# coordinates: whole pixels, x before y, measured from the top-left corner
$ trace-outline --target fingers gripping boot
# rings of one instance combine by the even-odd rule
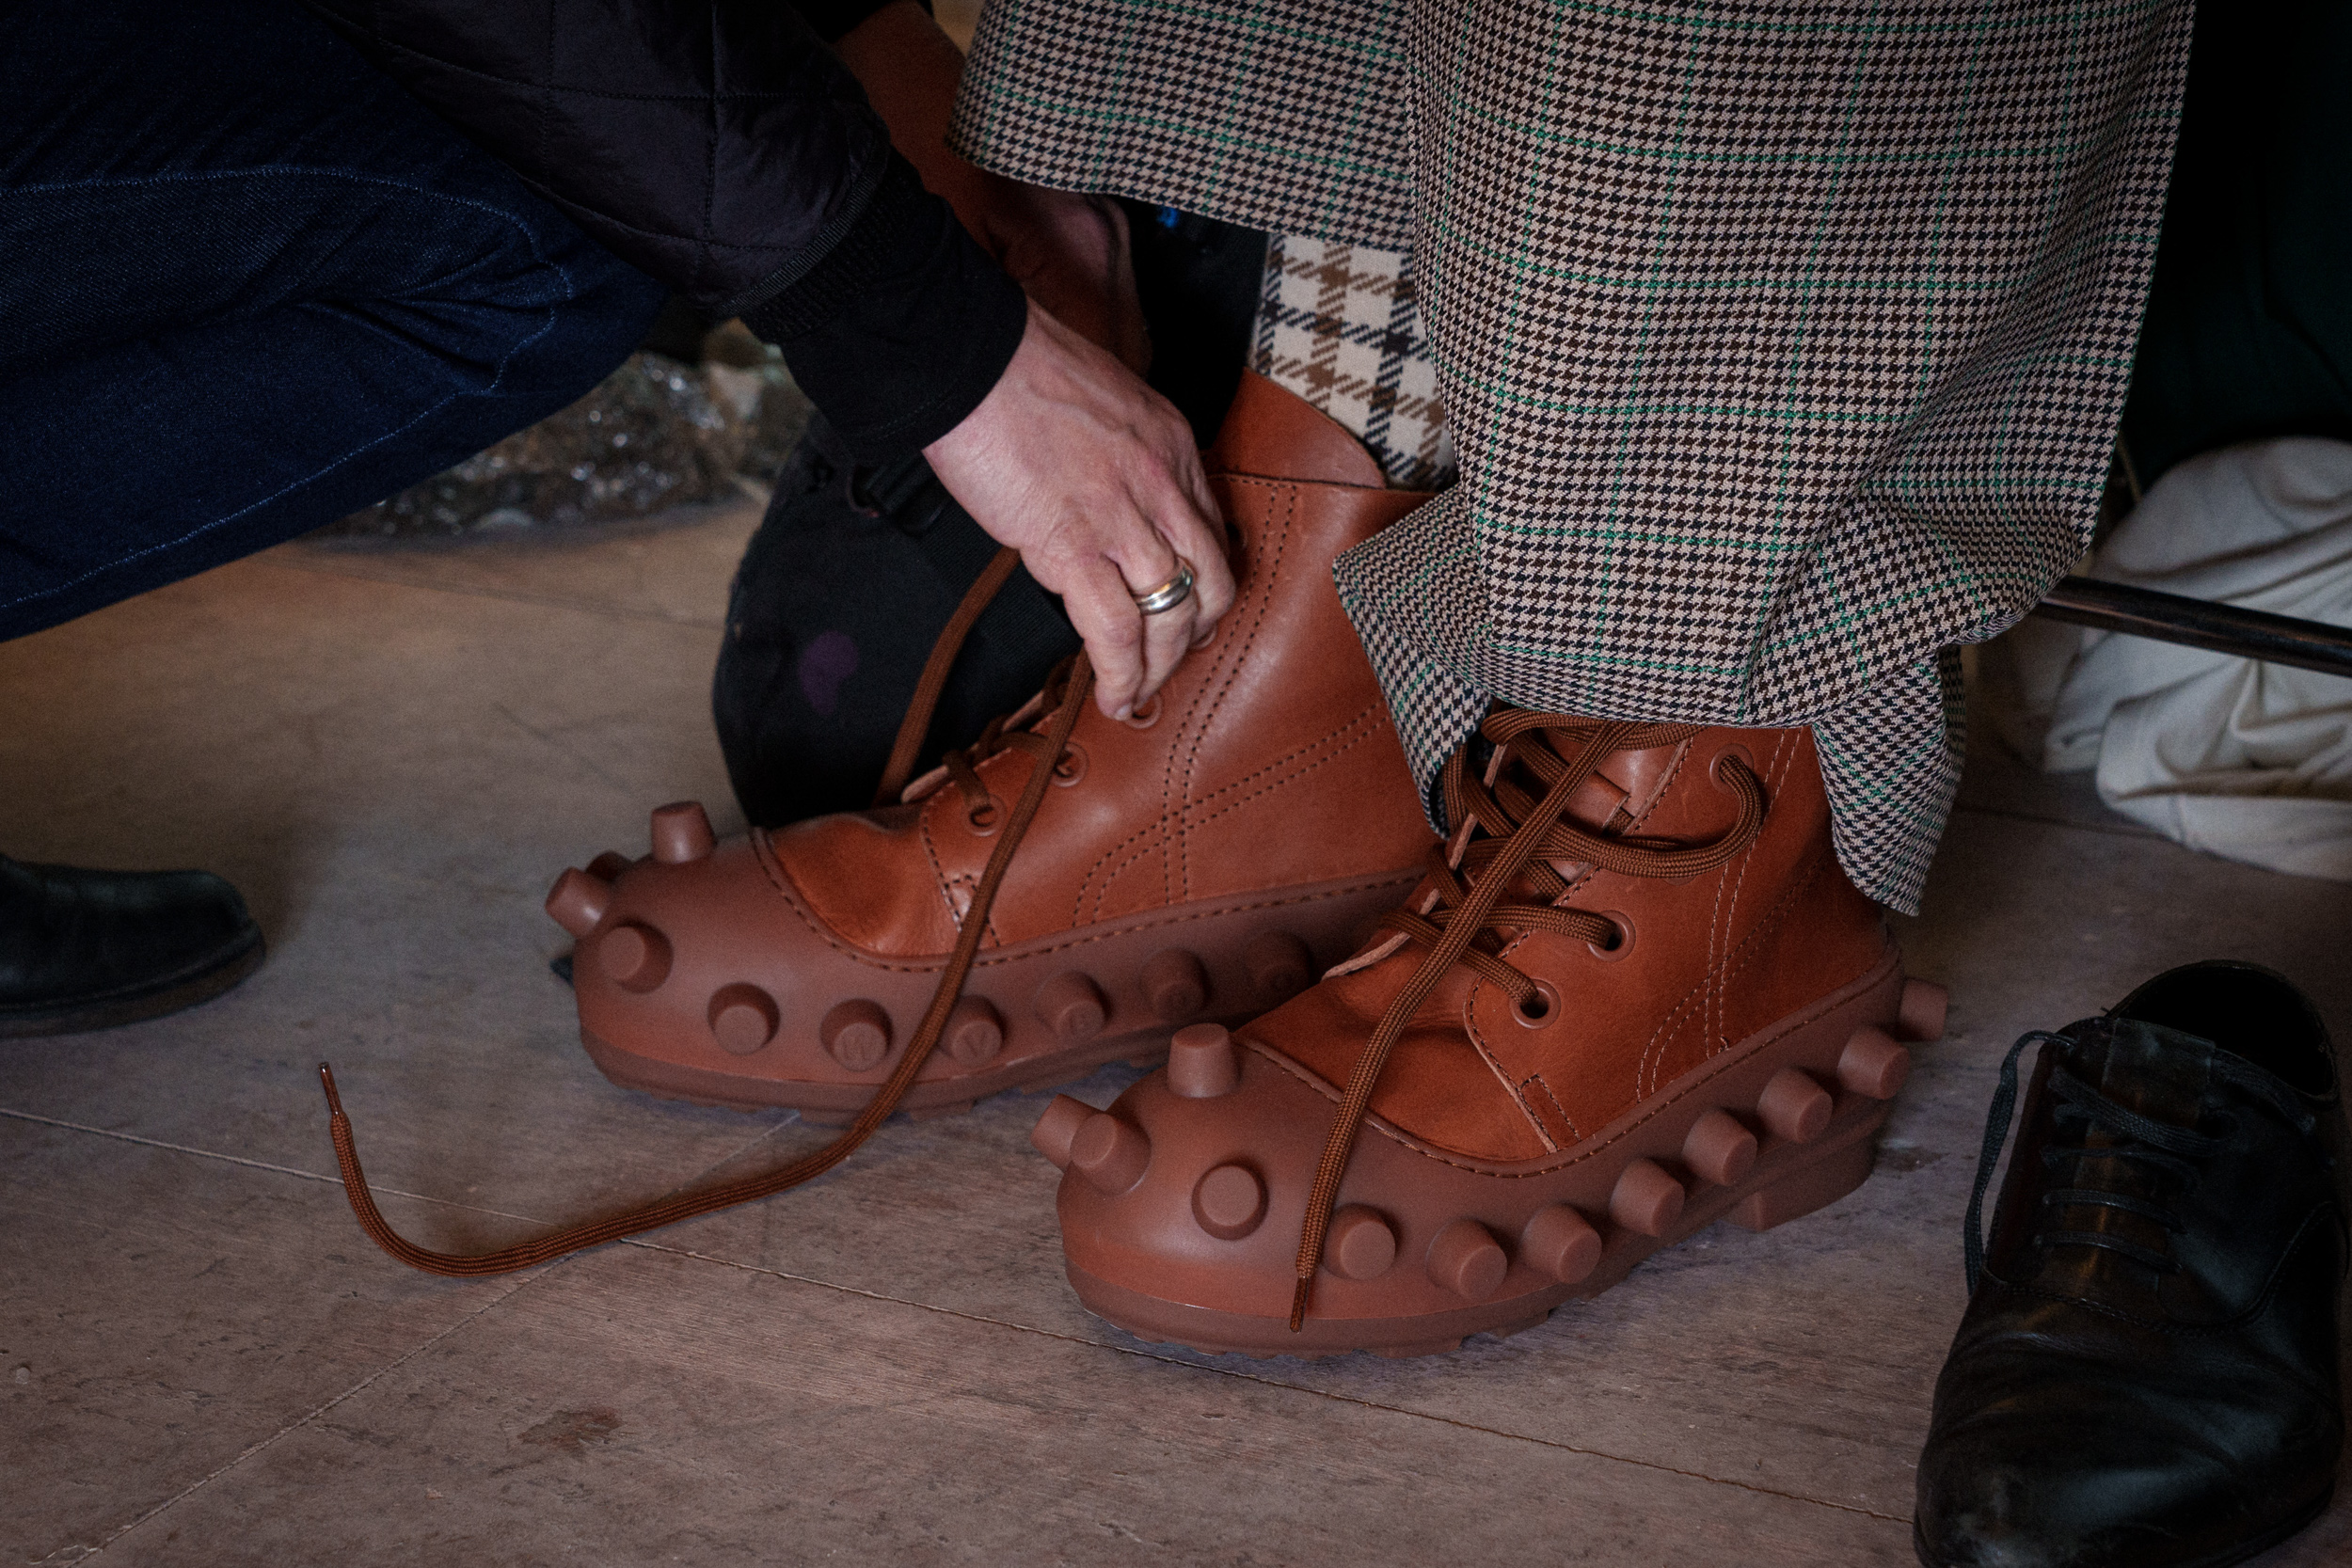
[[[1191,1042],[1100,1116],[1146,1153],[1137,1177],[1112,1191],[1065,1164],[1058,1202],[1069,1275],[1089,1308],[1147,1338],[1246,1354],[1425,1353],[1454,1348],[1468,1334],[1530,1327],[1564,1300],[1603,1291],[1651,1252],[1723,1217],[1759,1229],[1808,1212],[1860,1184],[1914,1040],[1942,1028],[1941,989],[1904,977],[1877,910],[1838,871],[1809,732],[1624,726],[1505,713],[1486,721],[1499,758],[1483,781],[1449,765],[1450,857],[1363,951],[1299,997],[1225,1039]],[[1343,1138],[1352,1089],[1363,1090],[1361,1129]],[[1409,1021],[1367,1068],[1400,1004]],[[1040,1148],[1058,1156],[1067,1147],[1041,1128]]]
[[[1128,721],[1083,711],[987,917],[985,941],[953,1017],[903,1103],[915,1112],[960,1108],[980,1094],[1066,1080],[1100,1062],[1163,1050],[1171,1026],[1248,1019],[1282,1002],[1347,953],[1417,878],[1432,839],[1379,691],[1330,580],[1331,561],[1425,499],[1384,488],[1378,468],[1352,437],[1295,398],[1250,376],[1208,462],[1233,534],[1237,599],[1213,638]],[[698,807],[656,812],[651,857],[565,873],[548,909],[580,942],[575,975],[584,1044],[605,1074],[623,1085],[712,1102],[798,1107],[816,1119],[841,1119],[867,1102],[914,1035],[1008,812],[1041,758],[993,732],[977,748],[911,784],[904,803],[714,843]],[[1009,737],[1039,735],[1067,691],[1049,691],[1002,727]]]

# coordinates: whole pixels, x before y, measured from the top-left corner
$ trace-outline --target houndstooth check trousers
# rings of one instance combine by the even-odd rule
[[[988,0],[954,122],[957,149],[982,165],[1038,183],[1140,198],[1273,231],[1409,252],[1460,479],[1403,522],[1341,558],[1334,573],[1424,785],[1495,700],[1609,718],[1813,727],[1844,867],[1861,890],[1913,911],[1959,780],[1961,708],[1951,648],[1993,635],[2026,612],[2090,542],[2153,265],[2187,63],[2191,5],[2171,0]]]

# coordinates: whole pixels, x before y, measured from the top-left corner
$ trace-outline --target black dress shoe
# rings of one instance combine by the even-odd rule
[[[209,998],[231,987],[261,964],[263,939],[234,887],[204,872],[121,873],[22,863],[0,856],[0,1038],[81,1032],[161,1016]]]
[[[1930,1568],[2222,1568],[2279,1544],[2328,1506],[2343,1441],[2337,1308],[2347,1256],[2346,1130],[2332,1047],[2312,1004],[2281,977],[2251,965],[2210,961],[2167,972],[2105,1016],[2021,1039],[2004,1065],[1967,1223],[1971,1301],[1936,1388],[1931,1432],[1918,1467],[1915,1544]],[[1987,1247],[1979,1244],[1979,1206],[2015,1101],[2019,1053],[2042,1043]]]

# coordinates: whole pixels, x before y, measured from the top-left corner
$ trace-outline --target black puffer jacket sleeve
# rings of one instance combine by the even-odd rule
[[[665,280],[712,315],[735,315],[805,280],[865,217],[892,158],[887,131],[850,74],[788,3],[756,0],[308,0],[412,93],[502,160],[615,253]]]
[[[613,252],[673,287],[715,319],[739,315],[783,349],[803,387],[854,449],[879,462],[913,451],[956,426],[992,389],[1023,337],[1027,301],[891,147],[886,128],[853,78],[793,6],[781,0],[306,0],[427,106],[501,159]],[[828,32],[845,28],[879,8],[882,0],[809,0]]]

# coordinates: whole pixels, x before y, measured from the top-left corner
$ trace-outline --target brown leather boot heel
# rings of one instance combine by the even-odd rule
[[[1169,1064],[1101,1112],[1057,1096],[1033,1140],[1064,1172],[1058,1202],[1069,1276],[1088,1308],[1145,1338],[1252,1354],[1428,1354],[1534,1325],[1563,1301],[1606,1290],[1648,1254],[1722,1218],[1759,1230],[1811,1212],[1860,1185],[1909,1057],[1899,1041],[1941,1035],[1942,990],[1904,977],[1877,910],[1838,871],[1809,732],[1617,724],[1504,710],[1484,726],[1495,757],[1481,780],[1457,754],[1445,780],[1455,832],[1430,876],[1373,944],[1311,990],[1236,1034],[1201,1027],[1179,1033]]]
[[[848,1120],[890,1078],[934,994],[1009,811],[1041,764],[1055,770],[986,913],[985,938],[940,1039],[899,1105],[939,1114],[1009,1086],[1047,1086],[1120,1057],[1157,1058],[1172,1028],[1202,1020],[1240,1022],[1295,994],[1348,951],[1415,880],[1431,838],[1385,705],[1329,576],[1333,559],[1427,499],[1385,488],[1377,465],[1346,433],[1301,401],[1249,376],[1207,465],[1234,534],[1238,598],[1208,646],[1194,652],[1142,713],[1124,722],[1103,717],[1072,675],[909,789],[905,805],[827,817],[716,846],[701,808],[685,803],[655,812],[651,859],[605,858],[559,880],[548,908],[580,941],[575,980],[585,1046],[607,1077],[628,1087],[717,1103],[798,1107],[815,1120]],[[1047,736],[1073,702],[1081,707],[1057,755]]]

